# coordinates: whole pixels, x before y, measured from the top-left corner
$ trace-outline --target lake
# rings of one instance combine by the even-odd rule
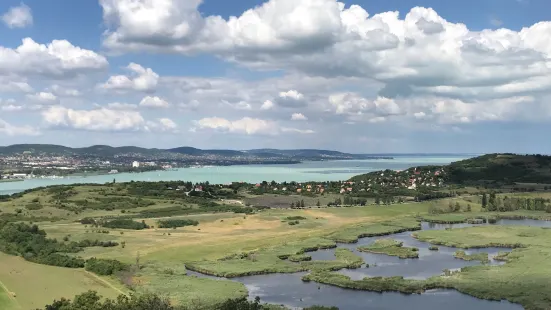
[[[406,309],[489,310],[521,310],[522,306],[505,301],[491,301],[480,299],[452,290],[431,290],[421,294],[408,295],[394,292],[379,293],[353,290],[312,282],[303,282],[301,279],[305,272],[290,274],[272,274],[243,277],[230,279],[245,284],[251,298],[258,296],[264,302],[275,304],[282,304],[290,307],[299,308],[315,305],[334,306],[344,310],[385,309]],[[344,269],[338,272],[357,280],[367,277],[383,276],[381,277],[398,276],[413,279],[424,279],[442,274],[444,269],[458,269],[469,266],[480,265],[478,261],[466,261],[454,258],[453,255],[458,249],[439,245],[439,251],[429,251],[430,244],[419,241],[412,237],[410,231],[386,236],[361,238],[358,243],[351,244],[339,243],[338,247],[347,248],[360,255],[369,266],[356,269]],[[376,240],[390,238],[403,242],[404,246],[419,248],[419,259],[405,259],[379,254],[366,253],[357,251],[358,246],[370,244]],[[495,225],[521,225],[543,227],[551,227],[551,222],[532,220],[499,220]],[[491,265],[500,265],[504,263],[492,259],[499,252],[508,252],[512,250],[507,248],[482,248],[464,250],[468,254],[483,252],[489,253]],[[480,226],[471,224],[440,224],[422,223],[422,230],[442,230],[449,228]],[[314,260],[334,260],[335,248],[306,253]],[[194,272],[188,271],[189,275],[219,279]]]
[[[103,183],[112,182],[114,178],[118,182],[143,181],[170,181],[179,180],[195,182],[208,182],[218,184],[243,181],[244,182],[255,183],[274,180],[278,182],[289,181],[305,182],[310,181],[331,181],[346,180],[355,175],[386,169],[401,170],[416,166],[429,165],[443,165],[475,156],[466,154],[452,155],[414,155],[384,154],[395,158],[391,159],[353,160],[331,161],[313,161],[290,165],[256,165],[234,166],[218,166],[195,168],[183,168],[170,171],[158,171],[139,173],[125,173],[109,175],[98,175],[58,178],[60,179],[31,179],[20,182],[0,182],[0,195],[13,194],[28,189],[45,186],[81,183]]]

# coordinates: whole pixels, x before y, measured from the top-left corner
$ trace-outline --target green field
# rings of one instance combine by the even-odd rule
[[[28,262],[19,257],[10,256],[0,253],[0,280],[8,291],[7,293],[0,294],[0,301],[7,305],[1,309],[33,309],[44,306],[46,302],[63,297],[70,297],[88,290],[95,290],[102,294],[103,296],[113,298],[123,293],[126,294],[127,290],[115,280],[105,277],[100,277],[80,269],[71,269],[41,265]]]
[[[487,226],[474,229],[442,231],[420,231],[420,219],[436,222],[463,222],[473,218],[551,218],[549,213],[522,210],[504,213],[482,212],[477,197],[461,197],[428,202],[396,204],[388,206],[342,207],[338,208],[270,209],[247,214],[227,212],[194,214],[172,214],[156,217],[139,215],[164,214],[180,204],[201,211],[200,207],[185,197],[140,197],[140,202],[122,185],[89,186],[83,185],[61,193],[68,196],[62,199],[46,189],[29,193],[19,198],[0,202],[1,215],[10,219],[36,223],[52,238],[66,242],[89,240],[114,241],[121,245],[114,247],[89,247],[76,254],[84,258],[93,257],[115,259],[133,265],[139,256],[141,268],[124,279],[120,277],[99,277],[80,269],[70,269],[33,264],[15,256],[0,254],[0,280],[8,290],[0,290],[0,309],[26,309],[42,306],[56,298],[67,297],[92,289],[109,298],[128,291],[127,285],[137,292],[151,291],[168,295],[174,302],[193,308],[208,307],[232,297],[238,297],[247,295],[246,287],[239,283],[198,278],[185,275],[185,267],[214,275],[230,277],[281,272],[312,271],[306,279],[340,286],[379,291],[392,290],[407,292],[416,292],[435,287],[455,288],[478,297],[491,298],[505,298],[535,309],[551,303],[535,295],[549,295],[535,287],[551,277],[543,268],[551,268],[546,261],[551,255],[551,230],[535,228]],[[364,262],[349,250],[337,249],[334,261],[309,261],[308,251],[336,246],[336,242],[355,242],[361,237],[386,235],[410,230],[421,239],[433,243],[461,247],[505,245],[519,247],[506,257],[510,261],[504,266],[485,266],[469,267],[461,273],[428,281],[405,280],[397,278],[353,281],[331,271],[343,268],[357,268]],[[129,215],[136,221],[145,221],[151,228],[142,230],[108,229],[81,224],[77,221],[86,217],[112,217]],[[169,216],[173,219],[186,219],[198,221],[200,225],[165,229],[158,228],[158,221]],[[428,214],[429,210],[435,208],[446,209],[450,201],[472,206],[472,212],[467,212],[463,207],[458,213]],[[384,248],[385,254],[407,257],[415,257],[412,249],[393,246]],[[513,295],[515,285],[521,287],[518,291],[529,297]],[[26,207],[39,203],[43,207],[35,210]],[[106,210],[102,204],[117,206],[115,210]],[[517,196],[540,197],[535,194],[517,194]],[[298,220],[298,225],[288,225],[291,220]],[[79,204],[87,199],[86,208]]]

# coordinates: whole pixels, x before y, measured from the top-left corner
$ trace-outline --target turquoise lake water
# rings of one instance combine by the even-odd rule
[[[181,180],[195,182],[226,183],[243,181],[253,183],[274,180],[278,182],[289,181],[303,182],[308,181],[329,181],[346,180],[353,176],[369,172],[387,169],[399,170],[422,165],[442,165],[475,156],[473,155],[398,155],[388,154],[395,159],[327,161],[304,162],[292,165],[257,165],[235,166],[219,166],[196,168],[183,168],[172,171],[159,171],[139,173],[125,173],[109,175],[96,175],[85,177],[68,177],[57,179],[33,179],[17,182],[0,183],[0,194],[11,194],[28,189],[44,186],[81,183],[101,183],[112,182],[114,178],[118,182],[141,181],[164,181]]]

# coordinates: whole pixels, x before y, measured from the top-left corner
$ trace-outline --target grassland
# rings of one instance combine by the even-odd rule
[[[116,259],[132,265],[138,256],[142,264],[141,270],[132,275],[130,284],[137,292],[150,291],[168,294],[174,301],[192,308],[198,304],[211,305],[230,297],[238,297],[247,294],[245,287],[239,283],[197,278],[185,275],[185,265],[192,269],[215,275],[230,277],[252,274],[280,272],[312,271],[310,280],[350,287],[366,285],[374,289],[384,278],[377,280],[372,279],[361,285],[330,271],[345,268],[358,268],[364,261],[349,250],[337,249],[335,259],[331,261],[308,261],[308,252],[320,248],[335,247],[336,242],[355,242],[362,237],[383,235],[420,229],[418,219],[436,219],[452,218],[462,220],[481,216],[547,218],[548,214],[541,212],[517,211],[503,214],[482,212],[475,200],[453,199],[465,204],[472,203],[472,212],[436,215],[428,215],[429,206],[436,204],[446,208],[448,200],[380,206],[340,208],[315,208],[299,210],[274,209],[248,214],[225,213],[205,214],[171,214],[155,217],[151,214],[164,214],[175,206],[186,205],[192,208],[200,208],[184,198],[141,197],[148,205],[120,210],[108,210],[80,207],[77,212],[59,208],[52,194],[45,190],[40,190],[12,200],[0,202],[1,214],[10,214],[22,220],[33,221],[48,233],[49,237],[70,242],[86,240],[114,241],[126,245],[112,248],[91,247],[78,254],[85,258],[94,257]],[[57,297],[70,297],[85,290],[94,289],[111,298],[127,289],[115,278],[96,278],[82,270],[66,269],[32,264],[16,257],[0,256],[0,279],[11,292],[15,292],[18,300],[26,300],[34,306],[41,306]],[[478,241],[481,247],[492,241],[510,241],[521,247],[505,257],[510,262],[504,266],[479,266],[471,271],[470,267],[459,274],[426,282],[394,278],[385,280],[385,289],[412,292],[434,287],[456,288],[473,295],[491,298],[507,298],[528,305],[522,297],[511,297],[513,291],[499,294],[484,289],[476,283],[479,271],[499,278],[495,270],[517,264],[519,269],[508,271],[507,276],[516,276],[526,262],[517,257],[522,251],[540,251],[540,257],[551,251],[551,244],[528,244],[524,242],[537,230],[520,232],[527,236],[513,238],[507,233],[497,234],[496,240],[489,238],[498,231],[487,232],[485,236],[468,236],[469,241]],[[153,228],[136,231],[121,229],[108,229],[108,233],[98,233],[96,228],[75,222],[84,217],[114,217],[130,215],[137,221],[143,220]],[[89,200],[92,206],[102,197],[128,197],[124,190],[114,186],[84,186],[75,186],[69,198],[71,207],[78,207],[81,200]],[[415,233],[431,242],[461,246],[461,239],[453,237],[458,229],[451,231],[440,231],[428,236],[425,231]],[[189,226],[172,229],[157,227],[158,221],[166,218],[196,220],[199,226]],[[17,309],[9,294],[0,290],[0,309]],[[538,284],[551,276],[545,273],[541,277],[529,272],[524,279],[526,288],[530,287],[531,275]],[[37,200],[44,208],[37,210],[27,210],[24,206]],[[290,218],[300,217],[300,224],[292,226],[287,224]],[[25,271],[14,275],[11,268],[24,264],[19,270]],[[23,283],[30,283],[32,290],[23,290]],[[508,287],[505,278],[495,283]],[[540,298],[537,304],[542,305],[546,302]],[[129,202],[123,198],[119,203]],[[17,259],[15,263],[6,259]]]
[[[358,250],[362,252],[367,252],[377,254],[383,254],[391,256],[396,256],[402,259],[413,258],[418,258],[419,256],[417,248],[403,247],[403,243],[392,239],[380,239],[367,246],[358,247]]]
[[[81,269],[71,269],[41,265],[28,262],[19,257],[11,256],[0,253],[0,280],[8,291],[4,292],[0,286],[0,301],[1,309],[33,309],[44,306],[45,303],[55,298],[68,297],[91,290],[95,290],[106,297],[114,298],[122,293],[127,293],[127,290],[114,279],[96,276]]]
[[[479,261],[483,263],[488,263],[489,261],[489,257],[488,253],[484,253],[468,254],[464,251],[457,251],[454,253],[454,257],[462,260],[469,261]]]

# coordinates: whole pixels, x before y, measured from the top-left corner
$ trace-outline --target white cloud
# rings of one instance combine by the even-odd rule
[[[106,69],[108,65],[106,58],[92,51],[84,49],[74,46],[69,42],[65,40],[55,40],[48,44],[39,44],[30,38],[25,38],[20,46],[14,49],[3,47],[0,46],[0,75],[4,74],[13,75],[11,74],[25,75],[44,76],[58,78],[69,78],[86,73]]]
[[[93,131],[143,131],[146,125],[146,122],[140,113],[135,111],[123,111],[104,108],[92,110],[76,110],[58,106],[54,106],[42,112],[42,116],[45,123],[49,126],[55,128],[66,128]]]
[[[280,130],[285,133],[290,133],[307,134],[314,134],[315,132],[314,130],[306,129],[301,129],[284,127]]]
[[[244,101],[239,101],[235,103],[232,103],[226,100],[222,100],[222,103],[225,105],[237,110],[251,110],[252,108],[252,107],[248,102]]]
[[[306,102],[303,94],[295,90],[290,90],[286,92],[280,92],[278,96],[274,99],[277,104],[283,107],[292,108],[304,107],[308,104]]]
[[[166,132],[177,133],[178,131],[178,126],[175,122],[168,118],[158,118],[156,122],[152,122],[152,121],[147,122],[147,129],[151,131],[162,132]]]
[[[291,120],[300,121],[304,121],[309,119],[301,113],[293,113],[291,117]]]
[[[140,107],[157,108],[167,108],[171,105],[166,101],[156,96],[152,97],[153,96],[145,96],[141,101],[139,105]]]
[[[223,118],[215,117],[210,118],[204,118],[195,122],[197,127],[203,129],[209,129],[220,130],[224,132],[252,135],[260,134],[263,135],[274,135],[278,133],[278,129],[277,124],[271,121],[246,117],[238,120],[232,121]]]
[[[517,31],[505,29],[475,31],[468,29],[466,25],[447,21],[431,8],[414,7],[408,12],[387,12],[371,15],[359,5],[346,6],[335,0],[270,0],[235,17],[224,19],[219,16],[203,16],[198,10],[201,1],[158,0],[154,6],[149,0],[100,0],[105,20],[109,28],[104,41],[105,46],[118,51],[144,51],[191,54],[198,53],[212,53],[229,60],[255,68],[280,69],[320,76],[340,77],[345,76],[373,79],[384,84],[379,96],[392,98],[414,93],[418,88],[455,87],[466,95],[472,88],[497,86],[525,82],[530,79],[551,75],[551,22],[541,22]],[[522,95],[519,90],[512,95]]]
[[[38,92],[40,93],[26,95],[27,98],[33,101],[34,101],[45,104],[52,104],[57,102],[58,100],[57,96],[56,96],[50,92]]]
[[[133,90],[145,92],[155,92],[159,79],[159,75],[150,68],[145,68],[138,64],[134,63],[131,63],[125,68],[133,73],[130,77],[123,75],[111,76],[106,83],[99,85],[99,87],[107,90],[124,91]]]
[[[340,93],[329,96],[329,101],[335,110],[335,113],[340,114],[364,114],[366,113],[381,116],[396,115],[402,113],[400,108],[395,100],[383,97],[379,97],[374,100],[369,100],[360,96],[355,93]]]
[[[0,110],[4,112],[10,112],[19,111],[23,110],[24,107],[20,105],[7,104],[9,105],[4,105],[0,106]]]
[[[109,109],[118,110],[136,110],[138,107],[139,106],[134,104],[115,102],[111,102],[113,103],[108,103],[107,106]]]
[[[266,120],[246,117],[233,121],[224,118],[216,117],[204,118],[195,122],[195,127],[190,128],[190,132],[195,132],[199,129],[209,129],[238,134],[255,135],[278,135],[281,133],[288,133],[311,134],[316,132],[308,129],[301,129],[285,127],[280,127],[278,123],[270,120]]]
[[[75,89],[69,88],[64,87],[57,84],[55,84],[48,88],[49,92],[50,91],[54,94],[61,97],[78,97],[82,95],[82,94],[79,90]]]
[[[29,93],[34,91],[32,87],[26,82],[22,81],[15,81],[10,77],[4,78],[0,77],[0,92],[26,93]]]
[[[33,25],[33,18],[31,8],[23,3],[19,4],[21,6],[11,7],[1,18],[5,25],[11,28],[24,28]]]
[[[273,108],[274,106],[273,102],[269,100],[265,100],[260,109],[263,110],[269,110]]]
[[[0,136],[4,135],[11,136],[33,136],[40,135],[40,131],[37,129],[33,127],[29,126],[19,126],[13,125],[1,119],[0,120]]]

